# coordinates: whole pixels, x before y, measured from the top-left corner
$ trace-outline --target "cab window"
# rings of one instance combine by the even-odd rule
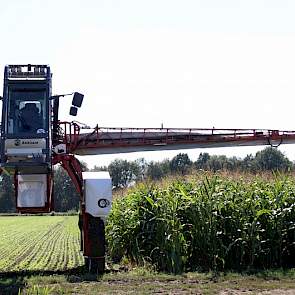
[[[8,107],[7,130],[7,134],[27,134],[46,133],[46,116],[45,91],[11,91],[9,97]]]

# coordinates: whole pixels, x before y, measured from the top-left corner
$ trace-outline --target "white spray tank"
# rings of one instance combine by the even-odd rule
[[[84,185],[85,203],[85,207],[86,213],[88,213],[94,217],[99,217],[105,222],[106,218],[111,210],[112,198],[112,181],[109,172],[101,171],[99,172],[83,172]]]

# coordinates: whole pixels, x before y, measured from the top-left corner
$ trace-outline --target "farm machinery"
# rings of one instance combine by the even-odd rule
[[[79,226],[81,234],[81,247],[88,269],[93,272],[103,272],[105,264],[105,242],[104,225],[112,204],[112,183],[108,172],[82,172],[82,167],[75,155],[90,155],[124,153],[132,152],[217,147],[265,145],[277,146],[283,143],[295,143],[295,131],[289,131],[250,129],[213,129],[187,128],[109,128],[96,126],[91,129],[83,129],[82,125],[76,122],[67,122],[59,119],[59,101],[64,95],[52,95],[52,74],[49,66],[45,65],[9,65],[5,67],[2,103],[2,113],[0,151],[0,173],[7,173],[14,176],[16,210],[21,213],[47,213],[53,211],[54,207],[53,184],[53,166],[59,164],[66,170],[80,196]],[[83,95],[75,91],[72,95],[72,106],[69,111],[72,116],[76,116],[83,100]]]

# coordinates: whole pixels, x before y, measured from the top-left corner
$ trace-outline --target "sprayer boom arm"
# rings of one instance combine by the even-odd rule
[[[261,129],[224,129],[176,128],[116,128],[96,127],[89,132],[85,132],[75,123],[68,123],[64,122],[60,125],[72,124],[66,128],[62,130],[70,130],[70,134],[65,131],[58,141],[66,144],[70,153],[81,155],[109,154],[133,152],[148,151],[185,149],[200,148],[226,147],[235,146],[247,146],[266,145],[277,146],[281,144],[286,144],[295,143],[295,131],[285,131]]]

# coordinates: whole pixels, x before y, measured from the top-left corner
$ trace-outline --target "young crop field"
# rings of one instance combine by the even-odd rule
[[[77,224],[78,220],[77,216],[0,216],[0,273],[27,271],[59,271],[71,269],[83,265],[83,257],[80,252],[79,231]]]

